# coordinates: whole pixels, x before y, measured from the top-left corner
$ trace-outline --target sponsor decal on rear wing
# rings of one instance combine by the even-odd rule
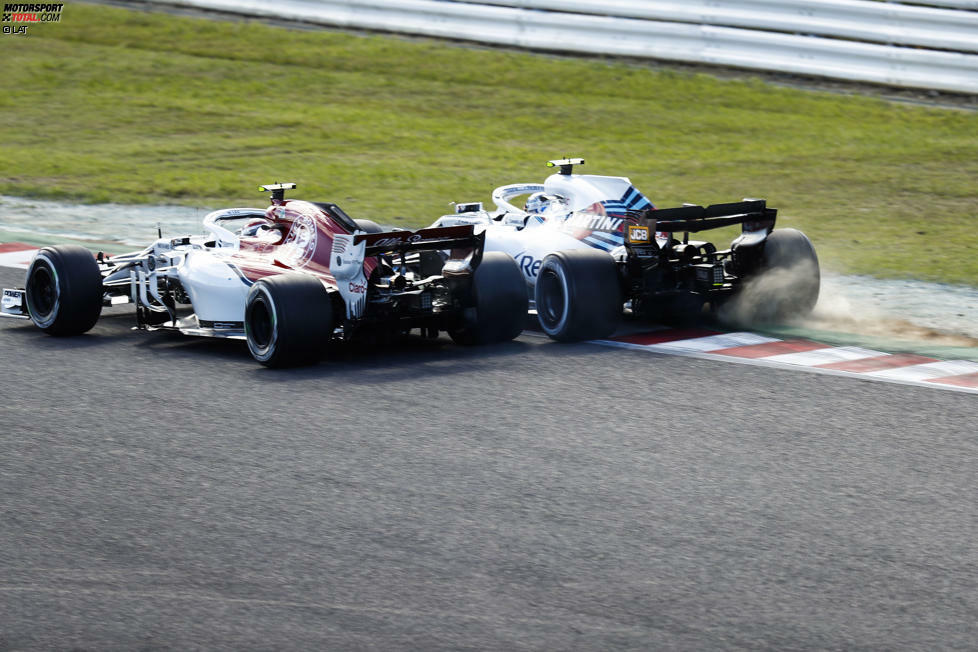
[[[390,252],[404,253],[408,251],[423,250],[476,249],[481,251],[484,245],[485,232],[475,233],[475,225],[468,224],[458,226],[425,228],[415,231],[398,231],[364,234],[359,234],[354,237],[354,244],[365,243],[367,256]]]

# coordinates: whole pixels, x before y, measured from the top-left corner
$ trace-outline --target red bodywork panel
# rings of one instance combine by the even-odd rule
[[[266,236],[261,238],[241,237],[239,251],[231,259],[248,279],[254,282],[264,277],[292,270],[314,275],[322,280],[326,285],[336,287],[336,281],[329,269],[334,234],[350,234],[351,230],[326,209],[306,200],[274,200],[264,216],[282,233],[277,241]],[[379,263],[376,257],[366,257],[364,263],[364,275],[368,278]]]

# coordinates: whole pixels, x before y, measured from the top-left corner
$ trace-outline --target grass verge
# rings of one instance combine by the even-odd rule
[[[874,98],[781,88],[755,80],[720,80],[706,75],[657,70],[618,63],[462,47],[432,41],[288,29],[243,21],[217,21],[71,3],[59,24],[32,26],[28,35],[0,37],[5,74],[0,81],[0,194],[79,200],[200,205],[261,204],[257,183],[284,180],[298,182],[302,198],[336,201],[354,216],[420,226],[449,210],[448,201],[488,200],[493,186],[545,178],[545,160],[567,154],[588,158],[587,172],[628,176],[659,206],[765,197],[780,210],[779,224],[803,229],[814,240],[824,266],[837,271],[978,285],[978,112],[901,105]]]

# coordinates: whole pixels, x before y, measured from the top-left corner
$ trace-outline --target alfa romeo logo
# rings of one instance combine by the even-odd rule
[[[296,215],[289,232],[284,241],[282,247],[286,252],[282,260],[294,268],[304,267],[311,259],[316,249],[318,235],[316,225],[313,219],[305,215]]]

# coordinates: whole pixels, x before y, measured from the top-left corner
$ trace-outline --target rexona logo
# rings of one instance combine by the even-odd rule
[[[514,257],[520,269],[527,278],[535,278],[538,274],[542,261],[534,258],[530,255],[521,253],[515,255]]]
[[[45,23],[60,22],[64,3],[7,3],[3,5],[2,23]],[[11,33],[5,29],[4,33]]]

